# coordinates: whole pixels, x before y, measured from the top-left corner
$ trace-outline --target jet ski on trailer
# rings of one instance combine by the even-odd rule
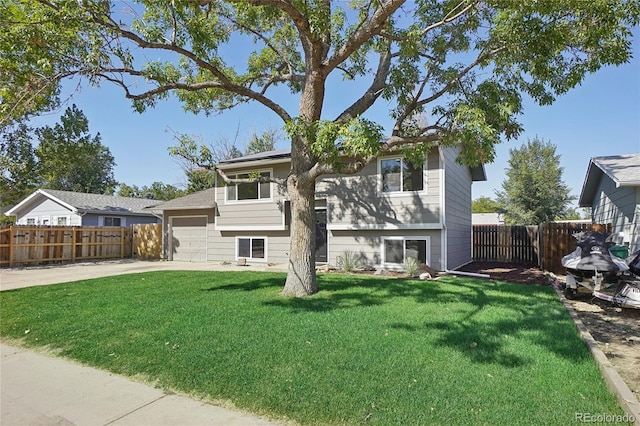
[[[614,255],[610,250],[616,245],[609,240],[610,233],[591,231],[587,231],[574,234],[576,241],[576,249],[571,253],[563,257],[561,262],[568,272],[564,291],[567,298],[573,298],[581,291],[590,293],[597,298],[611,302],[622,307],[640,309],[640,250],[625,260]]]

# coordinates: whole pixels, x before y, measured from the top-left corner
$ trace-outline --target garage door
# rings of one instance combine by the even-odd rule
[[[198,262],[206,262],[206,227],[207,217],[174,217],[171,221],[172,237],[171,235],[172,259],[175,261]]]

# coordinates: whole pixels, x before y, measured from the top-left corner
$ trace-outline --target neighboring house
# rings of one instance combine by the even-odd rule
[[[630,253],[640,250],[640,154],[621,155],[597,157],[591,158],[579,200],[579,207],[592,207],[592,222],[597,223],[612,223],[613,241],[619,244],[628,244]]]
[[[456,163],[456,151],[449,149],[434,149],[421,168],[414,169],[399,155],[381,157],[354,175],[325,176],[318,180],[316,196],[316,262],[335,265],[339,256],[348,251],[358,253],[367,264],[375,268],[402,269],[406,257],[415,257],[437,270],[454,269],[471,261],[471,181],[486,179],[483,167],[471,169]],[[172,200],[156,207],[163,212],[165,231],[165,255],[170,260],[207,261],[236,261],[243,258],[250,262],[287,263],[289,248],[290,203],[283,189],[274,183],[247,183],[226,186],[219,178],[219,187]],[[290,150],[280,150],[223,161],[219,166],[230,178],[247,178],[251,172],[285,179],[290,170]]]
[[[504,214],[498,213],[472,213],[472,225],[505,225]]]
[[[128,226],[132,224],[160,223],[162,219],[144,208],[159,204],[157,200],[142,199],[56,190],[39,189],[11,209],[7,211],[7,215],[16,216],[16,225],[85,226]]]

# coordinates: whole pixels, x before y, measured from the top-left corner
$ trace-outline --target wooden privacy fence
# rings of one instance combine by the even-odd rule
[[[12,226],[0,229],[0,266],[12,266],[17,265],[86,260],[125,258],[132,256],[131,228],[107,227],[66,227],[28,226]]]
[[[535,226],[481,225],[473,225],[473,260],[478,261],[512,262],[538,266],[545,270],[557,273],[565,272],[561,262],[562,257],[575,249],[575,239],[572,235],[578,232],[590,230],[611,232],[611,224],[606,225],[582,223],[560,223],[550,222]]]
[[[132,227],[132,256],[148,259],[162,259],[162,224],[134,224]]]
[[[473,225],[473,259],[479,261],[514,262],[528,264],[538,264],[538,254],[539,250],[538,239],[538,226],[516,226],[494,225]]]
[[[540,237],[541,253],[539,265],[543,270],[547,270],[556,273],[564,273],[565,269],[561,263],[562,257],[574,251],[576,247],[576,241],[572,234],[584,231],[590,231],[612,232],[612,224],[565,223],[546,223],[541,226]]]

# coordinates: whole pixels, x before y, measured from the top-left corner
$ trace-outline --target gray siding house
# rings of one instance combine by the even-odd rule
[[[640,154],[623,155],[596,157],[590,159],[585,179],[579,200],[579,207],[592,207],[592,222],[597,223],[612,223],[613,239],[616,243],[629,245],[630,253],[640,250]]]
[[[128,226],[132,224],[160,223],[161,218],[144,208],[159,204],[157,200],[140,199],[125,197],[120,197],[98,194],[91,194],[57,190],[39,189],[5,213],[16,217],[16,224],[20,225],[63,226]]]
[[[437,270],[454,269],[471,261],[471,185],[473,180],[485,180],[484,168],[470,169],[456,163],[456,150],[439,148],[430,154],[421,168],[413,168],[399,155],[378,158],[355,175],[329,175],[318,180],[316,190],[316,262],[336,265],[338,257],[347,251],[358,253],[367,264],[375,268],[402,269],[406,257],[415,257]],[[163,212],[166,256],[168,260],[215,261],[234,262],[241,258],[258,263],[287,263],[289,248],[290,205],[284,190],[274,183],[261,183],[226,185],[220,179],[218,187],[169,201],[156,207]],[[243,178],[254,172],[285,179],[290,169],[290,150],[280,150],[223,161],[219,166],[230,177]]]

